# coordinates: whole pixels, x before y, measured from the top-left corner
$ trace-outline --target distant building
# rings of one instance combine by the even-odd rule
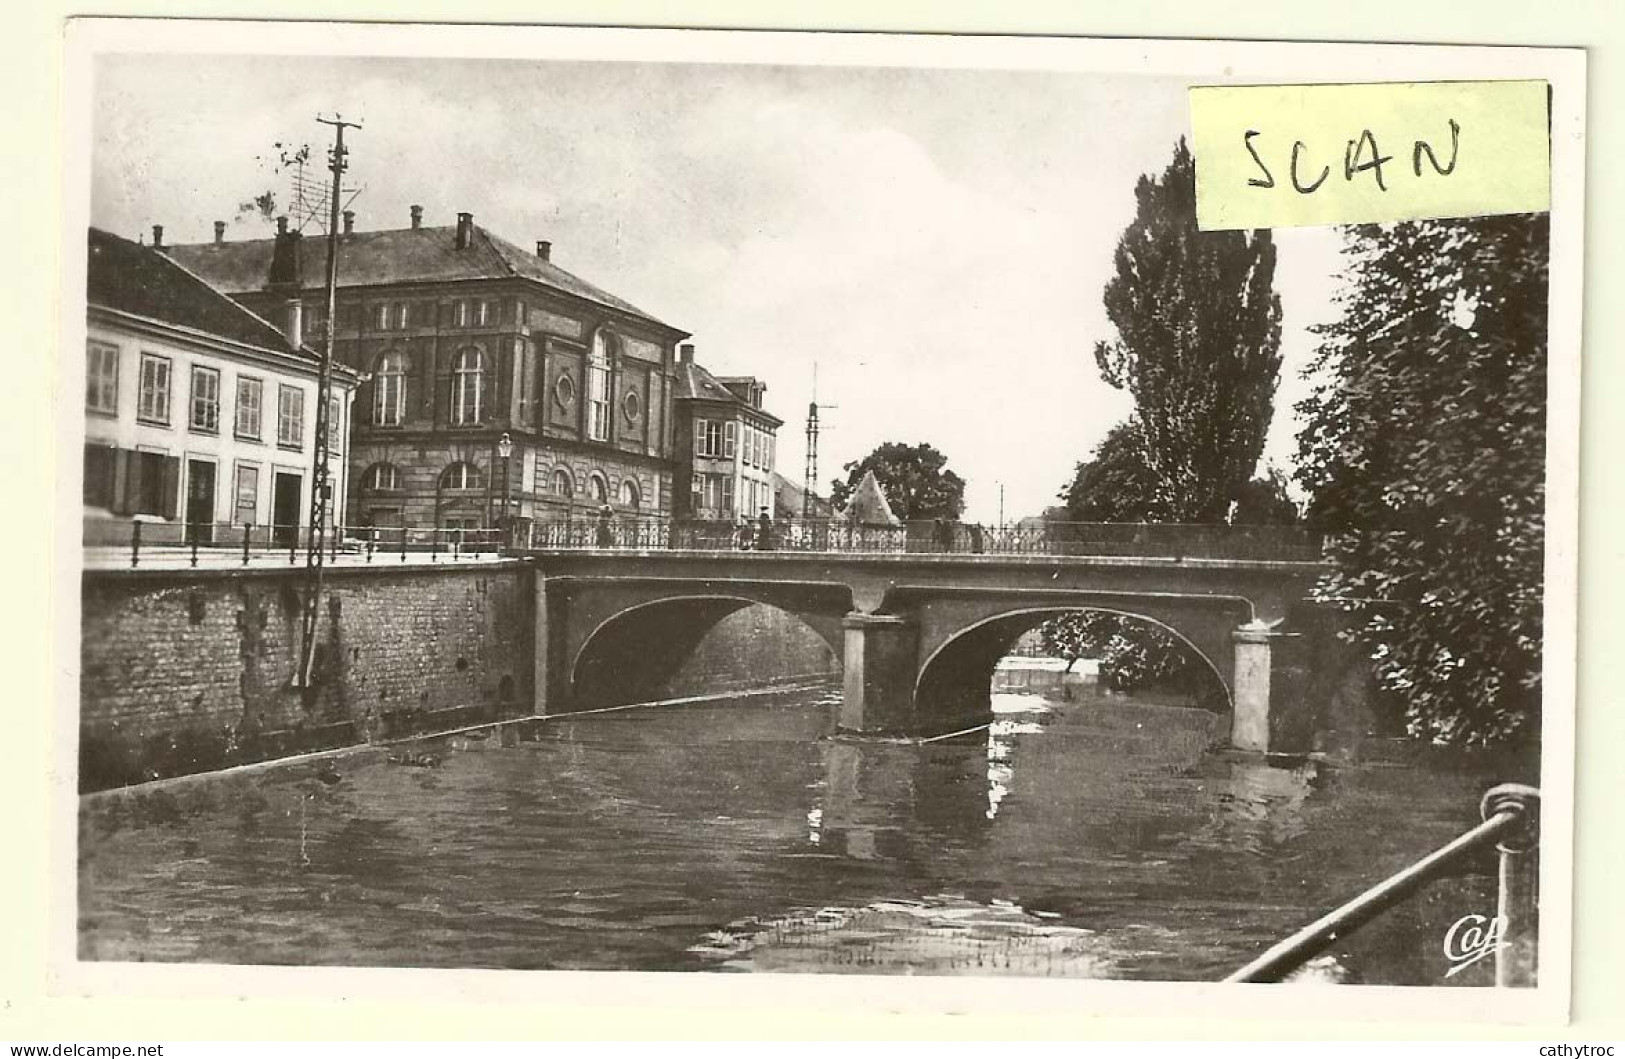
[[[274,526],[283,540],[308,521],[313,476],[318,369],[316,353],[180,265],[162,245],[162,229],[156,227],[151,248],[92,227],[88,237],[84,504],[87,517],[142,516],[156,522],[184,524],[189,535],[207,543],[219,536],[224,525]],[[356,379],[354,373],[338,369],[332,376],[334,516],[342,521],[346,479],[343,441]]]
[[[690,487],[675,509],[680,517],[703,519],[733,519],[740,515],[756,518],[764,508],[773,514],[776,504],[775,478],[776,431],[784,422],[763,408],[766,386],[754,377],[716,377],[694,361],[694,345],[683,344],[679,354],[675,406],[677,445],[682,476]]]
[[[359,232],[347,212],[340,239],[335,358],[362,373],[352,438],[351,511],[360,524],[476,529],[499,524],[504,497],[522,530],[525,521],[608,504],[623,514],[673,510],[673,390],[676,342],[688,335],[553,264],[548,241],[528,252],[474,224],[472,213],[459,213],[455,226],[423,227],[421,209],[413,206],[410,228]],[[269,315],[300,313],[313,342],[325,335],[325,241],[285,229],[273,239],[225,242],[220,222],[215,243],[175,247],[176,257],[250,307]],[[512,456],[501,459],[499,442],[507,434]]]
[[[799,519],[805,517],[816,519],[829,519],[836,515],[831,500],[813,493],[808,504],[808,496],[802,484],[792,481],[776,471],[772,475],[776,492],[776,509],[774,515],[776,519]]]

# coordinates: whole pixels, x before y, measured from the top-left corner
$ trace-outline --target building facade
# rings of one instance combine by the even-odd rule
[[[685,343],[679,350],[676,392],[676,446],[681,466],[678,479],[688,482],[688,490],[675,511],[680,517],[711,520],[774,514],[776,505],[776,432],[783,422],[763,408],[766,386],[754,377],[716,377],[694,361],[694,345]]]
[[[297,539],[299,526],[308,525],[314,469],[319,360],[315,353],[174,261],[163,248],[157,227],[151,248],[92,227],[88,247],[84,505],[87,522],[134,518],[166,525],[206,544],[238,539],[232,528],[263,527],[269,539]],[[344,442],[356,380],[353,372],[338,369],[332,376],[333,449],[329,519],[342,521],[347,479]]]
[[[688,335],[552,264],[550,242],[528,253],[474,224],[472,214],[461,213],[455,226],[426,227],[416,206],[408,228],[358,233],[348,212],[339,242],[339,285],[333,335],[335,358],[361,374],[351,435],[350,513],[356,525],[462,528],[499,527],[507,515],[522,536],[527,522],[610,506],[620,513],[670,513],[673,504],[672,407],[676,344]],[[306,239],[282,226],[275,239],[227,242],[218,223],[215,243],[175,247],[175,256],[250,307],[271,316],[299,316],[312,342],[325,338],[325,239]]]

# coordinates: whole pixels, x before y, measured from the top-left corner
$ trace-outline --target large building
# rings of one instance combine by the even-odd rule
[[[776,431],[784,422],[763,408],[766,386],[754,377],[716,377],[694,360],[694,345],[685,343],[680,347],[676,391],[676,436],[682,477],[690,486],[675,510],[680,517],[706,519],[757,518],[764,510],[774,515],[776,506]]]
[[[362,373],[352,432],[350,511],[357,525],[470,528],[502,525],[503,503],[522,537],[527,522],[609,505],[621,513],[669,513],[673,506],[673,389],[677,343],[689,335],[558,267],[545,240],[528,252],[476,225],[470,213],[460,213],[453,226],[423,226],[421,209],[413,206],[409,228],[358,232],[348,211],[340,235],[339,282],[334,337],[336,359]],[[282,222],[276,238],[226,242],[219,222],[214,243],[174,247],[175,257],[250,307],[273,318],[298,318],[313,342],[325,336],[325,238],[305,238]]]
[[[267,539],[297,540],[298,528],[308,523],[314,468],[318,357],[283,330],[217,290],[172,259],[161,247],[161,228],[155,228],[152,248],[92,227],[88,237],[84,506],[87,520],[114,532],[127,519],[154,523],[149,540],[184,534],[203,543],[239,539],[234,529],[263,526]],[[343,438],[356,376],[342,369],[333,374],[334,490],[330,516],[340,519],[346,482]]]

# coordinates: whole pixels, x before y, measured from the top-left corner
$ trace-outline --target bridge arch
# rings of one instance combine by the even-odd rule
[[[912,690],[917,716],[941,718],[944,724],[953,725],[987,716],[991,708],[990,687],[996,666],[1022,634],[1050,618],[1074,612],[1096,612],[1116,615],[1154,627],[1181,645],[1211,675],[1219,690],[1224,711],[1234,712],[1234,668],[1230,634],[1236,623],[1234,617],[1221,611],[1206,615],[1156,614],[1153,609],[1086,600],[1057,600],[1040,603],[1029,601],[995,605],[976,614],[933,630],[928,620],[921,643],[920,663]]]
[[[578,710],[653,701],[670,696],[670,684],[723,620],[747,608],[764,607],[786,615],[815,635],[828,648],[838,668],[842,657],[842,640],[838,621],[813,613],[804,613],[778,602],[729,593],[708,591],[687,593],[637,602],[614,611],[591,626],[568,661],[569,693],[566,710]]]

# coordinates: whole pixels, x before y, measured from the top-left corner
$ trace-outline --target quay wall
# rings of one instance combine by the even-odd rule
[[[221,570],[92,570],[82,574],[78,786],[90,791],[314,752],[451,730],[536,713],[533,680],[537,636],[533,572],[528,564],[513,561],[449,564],[439,567],[333,567],[326,573],[312,686],[296,687],[305,585],[302,568]],[[828,645],[798,618],[755,604],[725,618],[705,637],[662,694],[675,698],[836,678],[840,665]]]
[[[85,791],[463,726],[531,712],[534,635],[532,574],[525,564],[510,562],[408,570],[331,568],[326,575],[316,663],[310,688],[294,686],[301,646],[303,570],[86,571],[82,579],[79,787]]]

